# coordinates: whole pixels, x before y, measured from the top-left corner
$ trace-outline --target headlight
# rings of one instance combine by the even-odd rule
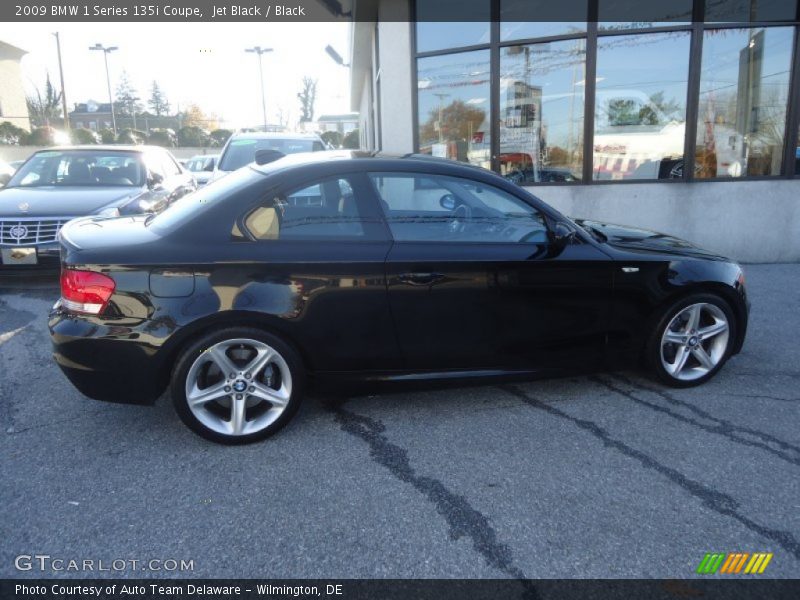
[[[119,217],[120,215],[119,209],[116,207],[111,207],[103,209],[97,213],[99,217],[100,216],[110,218]]]

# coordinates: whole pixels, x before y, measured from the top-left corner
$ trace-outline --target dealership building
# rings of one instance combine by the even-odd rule
[[[800,55],[797,0],[559,0],[354,0],[352,11],[351,109],[359,112],[362,148],[394,153],[422,153],[466,162],[491,169],[571,216],[635,225],[675,235],[746,262],[800,261]]]

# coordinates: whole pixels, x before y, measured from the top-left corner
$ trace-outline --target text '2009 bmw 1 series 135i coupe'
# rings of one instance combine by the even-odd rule
[[[70,223],[61,233],[61,298],[49,316],[55,359],[74,385],[87,396],[106,401],[151,403],[168,387],[179,417],[195,432],[216,442],[241,443],[263,439],[284,426],[298,409],[306,382],[461,378],[481,376],[534,376],[645,364],[656,378],[671,386],[690,386],[708,381],[743,344],[749,311],[742,271],[738,264],[663,234],[600,223],[570,220],[522,189],[485,170],[436,158],[370,156],[350,151],[287,156],[267,165],[246,167],[182,199],[159,215],[87,219]]]

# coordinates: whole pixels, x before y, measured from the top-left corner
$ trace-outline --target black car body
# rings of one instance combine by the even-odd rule
[[[16,171],[4,188],[0,189],[0,272],[12,269],[26,269],[38,265],[59,267],[56,233],[68,220],[93,215],[112,216],[158,212],[196,187],[191,175],[178,164],[168,151],[159,147],[110,145],[56,147],[36,152]]]
[[[159,215],[75,222],[61,230],[62,272],[98,274],[111,282],[98,314],[86,314],[62,301],[49,318],[57,363],[82,393],[100,400],[149,403],[161,394],[179,369],[188,347],[200,342],[199,355],[211,345],[205,336],[231,327],[266,332],[292,369],[317,381],[352,379],[421,379],[513,374],[540,375],[636,364],[660,320],[678,303],[712,294],[731,322],[720,360],[738,352],[745,337],[748,308],[740,266],[672,237],[636,229],[569,220],[527,192],[491,172],[445,160],[410,157],[376,157],[340,152],[286,157],[268,165],[247,167],[194,193]]]

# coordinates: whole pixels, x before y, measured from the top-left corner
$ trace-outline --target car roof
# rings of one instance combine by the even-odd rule
[[[356,150],[335,150],[331,151],[306,152],[290,154],[272,162],[263,165],[251,164],[251,168],[265,175],[272,175],[279,172],[303,168],[309,166],[351,161],[362,165],[367,161],[371,163],[369,168],[380,168],[381,163],[387,166],[391,163],[397,165],[422,167],[422,171],[429,170],[431,166],[438,167],[450,172],[459,171],[465,174],[473,175],[485,175],[497,177],[494,172],[472,164],[428,155],[411,153],[405,154],[396,154],[380,152],[372,152]]]
[[[313,140],[319,140],[319,135],[312,133],[275,132],[261,132],[256,131],[252,132],[238,132],[232,135],[230,139],[240,139],[244,138],[253,139],[287,139],[302,140],[306,139]]]
[[[98,151],[102,152],[109,151],[117,151],[139,153],[144,153],[150,151],[166,151],[164,147],[147,145],[126,145],[104,144],[90,145],[84,145],[54,146],[41,149],[35,153],[58,151]]]

